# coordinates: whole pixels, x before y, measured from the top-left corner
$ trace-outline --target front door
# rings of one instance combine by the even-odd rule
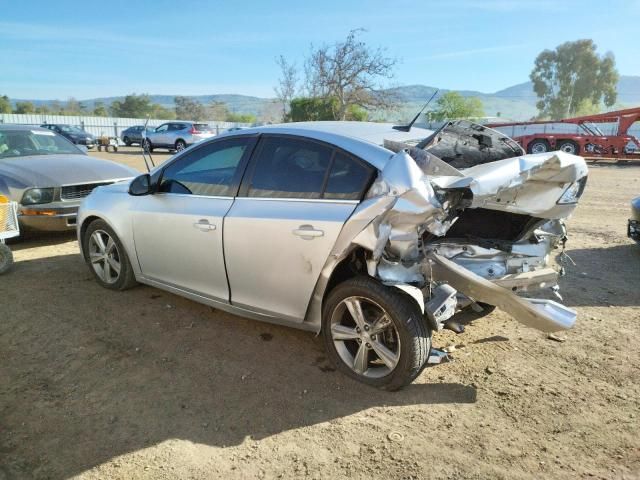
[[[140,197],[134,207],[133,224],[135,247],[142,274],[148,279],[217,300],[228,301],[229,293],[225,271],[223,249],[224,217],[231,207],[240,177],[254,141],[254,137],[244,136],[209,143],[178,157],[165,168],[161,178],[157,193]]]
[[[258,146],[239,195],[225,219],[225,255],[233,305],[266,314],[300,322],[304,319],[307,307],[320,273],[344,224],[358,204],[374,172],[371,166],[328,145],[296,137],[264,135]]]

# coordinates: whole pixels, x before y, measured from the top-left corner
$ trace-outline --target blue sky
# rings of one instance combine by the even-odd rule
[[[350,29],[366,28],[363,38],[372,46],[380,46],[399,60],[393,85],[423,84],[447,88],[492,92],[527,80],[535,56],[544,48],[552,48],[567,40],[593,37],[601,52],[613,51],[621,74],[640,75],[640,56],[637,50],[637,33],[640,22],[640,0],[433,0],[429,1],[387,0],[260,1],[144,0],[130,1],[0,0],[0,93],[14,98],[59,99],[122,95],[127,93],[190,94],[236,93],[270,97],[279,72],[273,60],[279,53],[300,63],[310,44],[330,43],[344,38]]]

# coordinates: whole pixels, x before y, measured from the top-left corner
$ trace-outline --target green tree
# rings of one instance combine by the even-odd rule
[[[318,121],[335,120],[335,113],[338,108],[338,101],[334,98],[327,99],[319,97],[303,97],[293,99],[290,104],[290,109],[287,120],[295,122],[304,121]]]
[[[46,114],[50,113],[50,111],[49,107],[45,104],[40,104],[42,105],[37,106],[35,110],[35,113],[40,114]]]
[[[209,119],[214,120],[223,121],[227,121],[227,119],[231,114],[225,102],[212,101],[207,107],[207,114]]]
[[[175,119],[176,115],[174,110],[167,108],[159,104],[155,103],[152,106],[152,111],[150,115],[153,118],[157,119],[168,120]]]
[[[189,97],[181,96],[176,96],[174,100],[175,106],[175,114],[178,119],[189,120],[206,120],[207,114],[205,107],[201,103],[196,101]]]
[[[24,101],[22,102],[18,102],[16,103],[16,107],[14,111],[14,113],[19,114],[28,114],[35,113],[35,107],[33,103],[28,101]]]
[[[257,121],[256,116],[251,114],[229,113],[224,121],[230,122],[247,123],[254,123]]]
[[[113,116],[127,118],[143,118],[151,114],[153,110],[153,105],[152,105],[148,95],[144,94],[140,95],[132,94],[126,96],[123,101],[114,101],[111,105],[111,111]]]
[[[539,54],[535,60],[534,67],[530,75],[534,90],[539,99],[537,106],[540,117],[549,117],[553,119],[559,119],[574,115],[589,102],[593,105],[598,105],[602,102],[607,106],[615,105],[617,96],[616,87],[619,76],[615,66],[615,60],[611,51],[602,56],[596,53],[597,45],[590,39],[562,43],[554,50],[545,50]]]
[[[64,109],[64,115],[82,115],[84,112],[85,114],[82,104],[77,100],[73,97],[70,97],[65,104]]]
[[[482,101],[476,97],[465,98],[459,92],[451,91],[442,95],[436,102],[437,108],[433,111],[428,113],[429,120],[439,121],[479,117],[485,116]]]
[[[0,96],[0,113],[12,113],[12,108],[10,100],[8,96],[4,95],[5,96]]]
[[[105,106],[104,102],[98,101],[96,101],[94,105],[93,111],[93,115],[96,116],[101,116],[105,117],[108,116],[108,112],[106,107]]]

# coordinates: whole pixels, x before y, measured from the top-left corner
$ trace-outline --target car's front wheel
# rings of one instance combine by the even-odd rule
[[[145,150],[149,152],[153,152],[154,150],[153,144],[152,144],[150,140],[146,139],[143,140],[143,145],[142,145]]]
[[[128,139],[130,138],[126,136],[123,138],[123,142],[124,142],[126,146],[131,146],[132,143],[130,139]]]
[[[95,220],[88,226],[83,237],[83,250],[85,259],[98,283],[103,287],[115,290],[125,290],[136,285],[135,275],[124,247],[111,227],[102,220]]]
[[[370,277],[360,276],[346,281],[334,288],[326,299],[323,311],[323,335],[328,355],[339,370],[358,381],[387,390],[397,390],[412,382],[420,373],[428,358],[431,345],[431,332],[415,302],[398,289],[383,285]]]

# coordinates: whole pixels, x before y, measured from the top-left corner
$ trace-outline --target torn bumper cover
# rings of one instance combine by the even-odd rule
[[[524,298],[516,295],[507,289],[480,276],[432,251],[426,256],[433,274],[432,280],[444,282],[476,301],[495,305],[512,316],[523,324],[545,332],[553,332],[570,328],[575,324],[577,313],[561,304],[552,300]]]

